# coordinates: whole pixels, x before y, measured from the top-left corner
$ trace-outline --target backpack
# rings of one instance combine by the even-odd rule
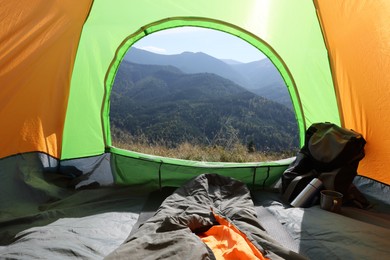
[[[346,202],[356,197],[364,197],[356,188],[352,183],[354,178],[357,174],[358,163],[365,157],[364,148],[366,142],[362,135],[354,131],[343,128],[331,123],[316,123],[311,125],[307,130],[305,134],[305,144],[298,153],[295,160],[289,166],[282,175],[282,192],[285,202],[291,203],[294,199],[315,177],[322,181],[324,189],[334,190],[342,193],[344,202]],[[363,199],[360,203],[364,207],[369,204],[367,200]]]

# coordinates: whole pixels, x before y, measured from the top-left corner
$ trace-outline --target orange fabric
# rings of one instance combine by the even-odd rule
[[[0,158],[19,153],[33,151],[41,151],[60,158],[62,135],[72,70],[80,36],[81,29],[88,14],[92,0],[59,0],[55,1],[39,0],[20,0],[16,1],[0,0],[0,84],[1,88],[0,97],[0,118],[2,119],[0,131]]]
[[[223,218],[215,214],[214,215],[216,219],[220,225],[214,226],[207,231],[199,235],[202,240],[213,252],[217,260],[218,259],[269,259],[264,257],[260,251],[250,242],[248,238],[233,225]]]
[[[322,26],[330,57],[332,73],[334,80],[344,127],[362,133],[367,142],[366,147],[366,156],[359,165],[359,174],[390,184],[390,174],[388,174],[388,165],[390,157],[390,136],[389,132],[390,124],[390,30],[388,18],[390,11],[390,0],[384,0],[367,1],[363,0],[316,0],[315,3]]]

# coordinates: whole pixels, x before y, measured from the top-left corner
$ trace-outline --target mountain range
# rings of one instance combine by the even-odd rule
[[[191,52],[184,52],[180,54],[170,55],[166,55],[158,54],[139,49],[132,47],[125,56],[125,60],[133,63],[153,65],[170,65],[178,68],[185,73],[212,73],[232,81],[250,91],[256,94],[280,103],[292,109],[291,100],[283,79],[276,68],[269,59],[264,59],[248,63],[243,63],[232,60],[221,60],[204,53],[200,52],[195,53]]]
[[[255,94],[231,80],[210,72],[194,73],[185,72],[180,68],[170,65],[153,65],[130,62],[126,60],[122,61],[117,73],[114,85],[112,89],[110,115],[111,125],[121,130],[135,135],[142,134],[146,136],[153,142],[163,139],[173,147],[188,140],[203,144],[220,144],[236,138],[246,144],[253,142],[258,150],[267,151],[286,151],[296,148],[298,144],[295,116],[291,110],[285,106]],[[191,55],[187,53],[183,56]]]

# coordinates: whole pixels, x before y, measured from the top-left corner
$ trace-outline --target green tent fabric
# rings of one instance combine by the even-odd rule
[[[313,4],[298,5],[291,3],[288,7],[282,2],[269,2],[269,8],[275,8],[277,16],[271,19],[282,19],[283,26],[277,23],[271,28],[263,28],[269,17],[260,6],[253,11],[254,1],[232,3],[231,12],[222,12],[217,7],[223,3],[204,1],[198,1],[195,6],[191,3],[182,6],[165,4],[156,10],[147,1],[132,7],[133,16],[121,4],[113,5],[102,2],[94,2],[90,15],[84,26],[73,74],[67,115],[65,123],[62,155],[63,159],[79,157],[101,153],[104,148],[111,145],[108,116],[109,116],[109,98],[116,71],[124,55],[134,42],[156,31],[181,26],[196,26],[215,29],[230,33],[250,43],[266,54],[280,71],[289,89],[296,112],[302,142],[306,125],[318,121],[328,121],[340,123],[336,103],[325,47]],[[224,164],[219,165],[170,159],[165,159],[147,156],[150,160],[134,162],[120,155],[126,155],[137,158],[145,156],[109,148],[114,154],[116,183],[136,182],[137,178],[145,179],[156,175],[159,169],[165,174],[173,175],[167,179],[181,178],[179,173],[183,172],[196,174],[207,171],[230,172],[234,176],[240,175],[250,183],[253,179],[252,175],[257,164],[238,165]],[[310,89],[305,96],[298,96],[296,84]],[[266,176],[267,167],[257,171],[257,176]],[[250,17],[258,17],[258,21],[250,23],[246,17],[250,13]],[[88,128],[80,127],[80,122],[88,122]],[[323,102],[321,111],[314,109],[319,103]],[[104,100],[102,118],[99,114],[102,110],[100,100]],[[283,170],[273,171],[273,176],[278,176]],[[142,172],[142,178],[133,176],[138,172]],[[307,67],[315,68],[309,73],[305,71]],[[298,20],[293,24],[287,22],[294,18]],[[322,99],[318,100],[311,97],[321,95]],[[90,103],[91,98],[99,102]],[[106,26],[98,26],[104,21]],[[264,178],[260,178],[259,183],[263,183]],[[163,160],[164,166],[158,167]],[[97,56],[100,63],[95,62]],[[301,103],[305,104],[305,112]],[[89,129],[94,129],[93,135]],[[144,10],[148,10],[146,16]],[[269,181],[275,181],[274,177]],[[88,106],[78,104],[89,104]]]
[[[93,4],[92,11],[84,26],[80,40],[80,44],[72,78],[70,97],[64,131],[64,140],[62,152],[62,158],[72,158],[101,153],[105,146],[104,139],[109,144],[109,136],[107,116],[109,111],[108,103],[109,95],[117,68],[126,51],[137,40],[149,34],[159,30],[181,26],[197,26],[216,29],[230,33],[247,41],[265,53],[280,71],[291,94],[301,132],[301,140],[306,126],[314,122],[325,121],[340,123],[325,46],[313,4],[309,2],[302,4],[291,3],[287,5],[282,1],[268,1],[268,6],[276,14],[271,18],[282,22],[270,23],[268,14],[263,14],[265,10],[255,1],[246,1],[238,3],[231,2],[230,12],[222,12],[218,6],[223,6],[223,2],[198,1],[195,6],[191,3],[180,6],[166,3],[157,9],[152,7],[148,1],[132,6],[132,16],[122,4],[115,5],[98,1]],[[102,132],[100,115],[101,107],[101,102],[91,103],[87,100],[92,98],[91,93],[96,101],[104,99],[105,103],[103,121],[105,127]],[[94,135],[77,127],[82,122],[88,122],[95,131]],[[297,85],[302,86],[310,91],[301,91],[306,95],[298,97],[295,89]],[[249,15],[258,19],[254,22],[247,21]],[[264,28],[264,24],[272,24],[272,28]],[[313,99],[313,96],[321,96],[321,100]],[[317,110],[318,103],[322,103],[321,110]],[[308,74],[306,67],[313,69]],[[87,106],[81,106],[76,104],[91,104]],[[103,21],[106,26],[99,26]],[[296,22],[290,24],[291,19]],[[305,104],[304,111],[301,104]],[[102,138],[105,133],[107,138]],[[147,16],[143,10],[147,10]]]

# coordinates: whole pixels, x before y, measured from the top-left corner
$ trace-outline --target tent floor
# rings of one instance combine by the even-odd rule
[[[170,191],[158,196],[136,191],[131,187],[111,187],[79,190],[54,202],[37,205],[35,211],[31,210],[18,217],[2,214],[0,218],[0,255],[7,258],[26,259],[24,258],[67,259],[81,258],[92,259],[101,259],[119,246],[129,235],[133,228],[153,213]],[[390,255],[390,205],[379,196],[374,196],[372,190],[377,188],[372,184],[372,189],[365,187],[369,199],[374,206],[369,210],[343,207],[341,214],[336,214],[325,211],[316,206],[304,209],[300,208],[291,208],[281,202],[279,194],[265,191],[259,191],[253,192],[253,199],[259,216],[259,221],[265,221],[266,230],[277,240],[294,251],[301,253],[311,259],[325,259],[331,257],[335,259],[368,259],[373,258],[384,259]],[[275,229],[275,221],[281,226]],[[385,186],[387,197],[389,187]],[[362,179],[363,186],[366,180]]]

